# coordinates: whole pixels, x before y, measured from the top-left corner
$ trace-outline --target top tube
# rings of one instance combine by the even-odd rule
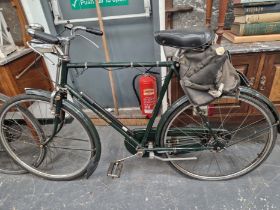
[[[108,67],[106,68],[113,67],[111,68],[118,67],[130,68],[139,67],[170,67],[175,66],[175,63],[177,62],[171,61],[158,61],[154,62],[94,62],[76,63],[67,63],[67,68],[97,68]]]

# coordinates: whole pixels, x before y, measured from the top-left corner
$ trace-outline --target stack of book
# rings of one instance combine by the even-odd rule
[[[271,40],[267,40],[267,36],[271,34],[272,39],[279,40],[280,36],[280,0],[233,0],[234,8],[234,14],[235,18],[234,23],[231,28],[231,34],[238,36],[248,36],[260,37],[260,40],[251,40],[252,41],[273,41]],[[249,37],[245,39],[250,41]],[[267,35],[263,36],[260,35]]]

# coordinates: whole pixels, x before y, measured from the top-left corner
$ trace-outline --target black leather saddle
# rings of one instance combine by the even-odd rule
[[[215,33],[210,29],[206,27],[193,27],[189,28],[180,30],[167,30],[156,32],[155,33],[155,39],[157,43],[164,46],[168,46],[178,48],[187,49],[200,48],[206,46],[211,45],[215,37]]]

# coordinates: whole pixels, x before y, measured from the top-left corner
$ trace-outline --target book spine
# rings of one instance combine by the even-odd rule
[[[241,2],[241,0],[233,0],[233,4],[240,4]]]
[[[244,36],[251,35],[258,35],[273,34],[280,33],[280,22],[276,22],[272,23],[265,23],[247,24],[241,24],[240,27],[240,33],[242,35],[246,35]],[[241,30],[242,27],[243,28],[244,26],[244,30]]]
[[[273,3],[278,1],[276,0],[277,1],[271,0],[238,0],[240,4],[241,2],[241,4],[248,3],[257,3],[268,2],[272,2]]]
[[[254,2],[256,3],[245,3],[241,4],[242,6],[247,7],[258,6],[271,5],[275,5],[275,3],[271,2],[258,2],[260,3]]]
[[[246,17],[246,23],[254,23],[271,22],[275,22],[280,21],[280,13],[268,13],[266,14],[262,14],[248,15],[244,16]]]
[[[270,13],[279,12],[280,10],[280,4],[276,4],[277,5],[258,6],[260,7],[244,7],[244,13],[247,14],[255,14]]]

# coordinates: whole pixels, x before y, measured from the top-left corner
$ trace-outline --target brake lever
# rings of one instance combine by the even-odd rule
[[[92,44],[97,48],[99,49],[100,48],[99,45],[98,45],[94,42],[85,36],[80,34],[76,34],[74,35],[79,36],[85,39]]]

